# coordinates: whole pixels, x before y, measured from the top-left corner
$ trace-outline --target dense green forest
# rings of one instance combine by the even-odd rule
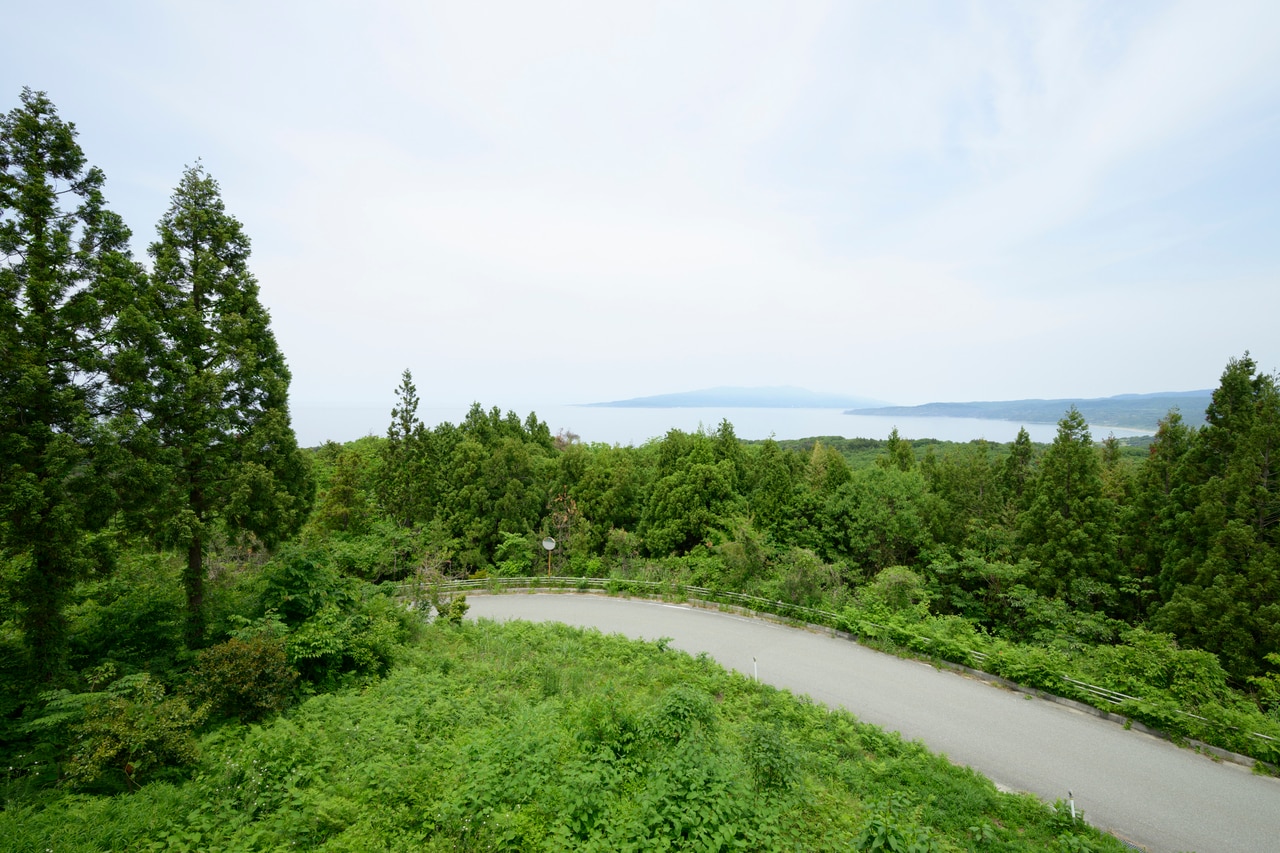
[[[1064,411],[1052,444],[910,442],[900,438],[741,442],[727,420],[711,431],[672,431],[639,447],[585,444],[537,419],[476,404],[459,424],[423,425],[412,372],[401,375],[385,437],[299,449],[288,416],[289,373],[249,270],[250,242],[201,164],[182,174],[144,266],[129,254],[130,230],[106,205],[102,172],[88,166],[74,130],[43,94],[27,90],[0,122],[0,697],[0,759],[6,768],[0,845],[32,850],[60,832],[68,848],[118,849],[128,844],[187,849],[271,848],[306,824],[310,846],[438,848],[618,847],[670,834],[668,845],[882,849],[891,835],[912,849],[1046,849],[1106,849],[1108,842],[883,735],[665,650],[557,629],[461,625],[466,600],[446,593],[446,580],[541,574],[651,581],[746,593],[838,614],[871,640],[968,663],[980,652],[992,669],[1022,682],[1059,690],[1063,671],[1148,700],[1134,715],[1178,735],[1199,737],[1275,763],[1280,726],[1280,385],[1246,354],[1229,360],[1205,412],[1169,412],[1145,448],[1093,438],[1079,410]],[[695,826],[664,812],[694,796],[707,819]],[[396,597],[406,585],[421,592],[412,612]],[[339,761],[352,768],[336,789],[326,777]],[[600,657],[601,667],[560,665]]]
[[[416,418],[417,392],[406,370],[387,437],[318,448],[314,463],[320,491],[316,514],[300,538],[367,580],[397,579],[424,560],[452,577],[531,573],[539,564],[543,535],[556,537],[555,572],[572,575],[673,573],[702,586],[740,590],[800,603],[837,606],[889,572],[933,613],[959,616],[995,636],[1057,644],[1112,642],[1135,626],[1218,656],[1229,677],[1241,688],[1276,671],[1272,657],[1280,650],[1280,563],[1275,550],[1280,509],[1273,458],[1280,435],[1280,401],[1274,376],[1260,372],[1247,354],[1230,361],[1200,426],[1171,411],[1147,448],[1125,448],[1112,437],[1096,443],[1078,410],[1065,412],[1050,446],[1034,446],[1023,432],[1010,444],[862,439],[743,443],[726,421],[713,431],[669,433],[640,447],[585,445],[568,436],[553,437],[538,419],[474,406],[463,422],[426,429]]]

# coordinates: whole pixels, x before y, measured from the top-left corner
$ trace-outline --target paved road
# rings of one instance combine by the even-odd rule
[[[861,719],[898,732],[975,769],[1007,789],[1031,792],[1050,802],[1072,793],[1090,822],[1156,853],[1277,853],[1280,849],[1280,780],[1253,775],[1246,768],[1214,761],[1156,738],[1053,703],[1034,699],[944,670],[869,650],[851,642],[764,621],[688,606],[578,594],[468,595],[471,617],[557,621],[643,639],[672,638],[671,646],[692,653],[706,652],[724,666],[750,675],[757,666],[760,680],[853,712]]]

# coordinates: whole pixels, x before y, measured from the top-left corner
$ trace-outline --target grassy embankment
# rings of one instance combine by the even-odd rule
[[[654,643],[643,643],[552,625],[431,625],[401,650],[387,676],[314,697],[258,726],[226,722],[202,735],[199,761],[170,780],[151,782],[128,796],[48,791],[8,803],[0,818],[0,850],[263,850],[287,847],[330,850],[590,850],[737,849],[962,851],[1120,850],[1118,843],[1029,797],[1001,793],[981,777],[879,729]]]

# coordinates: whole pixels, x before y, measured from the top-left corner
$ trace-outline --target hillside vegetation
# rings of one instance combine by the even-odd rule
[[[128,227],[106,207],[103,174],[87,165],[74,131],[43,94],[28,90],[0,122],[0,655],[0,765],[5,766],[1,843],[16,849],[269,849],[288,837],[334,848],[626,847],[637,839],[714,848],[855,846],[864,849],[1086,849],[1110,843],[879,733],[659,649],[558,630],[460,625],[466,602],[443,593],[445,580],[550,574],[758,595],[772,608],[816,607],[873,643],[986,667],[1023,683],[1069,694],[1063,674],[1138,698],[1120,709],[1182,738],[1195,737],[1274,763],[1280,760],[1280,388],[1247,354],[1228,362],[1205,413],[1168,413],[1146,451],[1092,438],[1079,410],[1064,411],[1053,444],[954,444],[856,439],[742,443],[727,420],[711,431],[674,431],[642,446],[585,445],[536,418],[474,405],[462,422],[425,429],[411,372],[402,374],[386,436],[300,450],[289,421],[287,369],[249,267],[249,240],[199,163],[182,174],[143,266],[130,256]],[[394,594],[417,589],[414,611]]]
[[[127,797],[69,796],[10,800],[0,816],[0,850],[261,850],[288,847],[323,850],[875,850],[956,851],[1121,850],[1120,845],[1030,797],[998,793],[990,782],[893,735],[663,647],[553,625],[444,623],[414,633],[382,677],[313,698],[259,726],[221,724],[198,739],[198,756],[183,775],[163,774]]]

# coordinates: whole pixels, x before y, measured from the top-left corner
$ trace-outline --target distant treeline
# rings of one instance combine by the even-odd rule
[[[573,436],[553,436],[542,421],[475,406],[461,423],[427,430],[417,418],[417,392],[406,370],[388,436],[315,451],[321,498],[311,528],[337,540],[398,542],[404,555],[390,560],[378,548],[342,550],[351,570],[373,580],[403,572],[423,554],[455,575],[532,573],[546,558],[539,544],[547,534],[557,539],[553,571],[590,575],[618,565],[679,556],[704,566],[704,583],[815,601],[841,588],[852,590],[896,566],[915,572],[934,611],[962,616],[989,630],[1024,639],[1065,631],[1093,641],[1116,635],[1116,625],[1139,625],[1176,636],[1183,645],[1215,652],[1239,683],[1273,668],[1280,648],[1280,558],[1276,549],[1280,501],[1275,461],[1280,442],[1278,383],[1247,355],[1229,363],[1198,425],[1168,411],[1146,448],[1127,447],[1112,437],[1096,443],[1078,409],[1063,412],[1052,444],[1034,445],[1023,430],[1012,444],[919,441],[825,438],[791,442],[742,442],[726,420],[713,431],[673,431],[640,447],[580,444]]]

